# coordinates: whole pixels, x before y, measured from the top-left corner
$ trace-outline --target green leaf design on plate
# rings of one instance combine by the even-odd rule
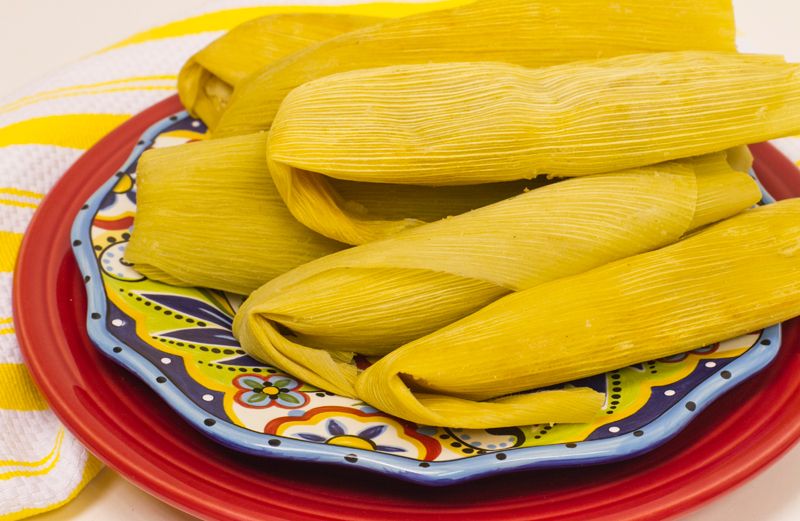
[[[267,399],[267,395],[261,394],[253,393],[246,399],[247,403],[253,404],[262,402]]]
[[[240,382],[251,389],[260,389],[264,387],[264,383],[262,380],[254,378],[242,378]]]
[[[301,402],[294,396],[290,394],[280,394],[280,399],[286,402],[292,403],[295,404],[300,404]]]

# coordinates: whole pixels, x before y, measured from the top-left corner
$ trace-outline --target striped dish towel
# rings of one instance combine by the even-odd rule
[[[23,363],[14,333],[11,312],[11,280],[17,252],[25,229],[42,197],[73,162],[102,137],[133,115],[174,93],[177,72],[188,57],[227,30],[247,20],[273,13],[306,11],[313,12],[341,12],[377,16],[402,16],[426,10],[464,4],[467,0],[452,0],[430,4],[368,4],[336,6],[336,1],[292,2],[295,6],[231,0],[222,0],[191,13],[180,19],[130,37],[111,47],[95,54],[10,98],[0,100],[0,520],[5,521],[22,518],[53,509],[71,500],[101,467],[59,423],[35,388]],[[796,161],[800,160],[800,140],[788,139],[776,143]]]

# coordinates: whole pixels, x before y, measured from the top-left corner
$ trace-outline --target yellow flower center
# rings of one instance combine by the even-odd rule
[[[279,394],[280,394],[280,389],[276,387],[272,386],[268,386],[270,387],[265,387],[262,392],[267,395],[270,396],[275,396]]]
[[[343,435],[339,436],[336,436],[330,439],[326,442],[327,444],[373,451],[375,449],[372,443],[368,440],[352,435]]]

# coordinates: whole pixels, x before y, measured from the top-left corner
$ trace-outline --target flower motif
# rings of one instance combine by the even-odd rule
[[[289,409],[295,409],[306,405],[310,399],[306,394],[297,390],[303,385],[286,375],[271,375],[267,377],[253,374],[245,374],[234,378],[233,383],[239,390],[234,398],[237,403],[249,408],[264,408],[274,406]]]
[[[388,427],[387,425],[375,425],[367,427],[354,434],[350,434],[346,426],[336,419],[328,419],[325,424],[326,432],[326,436],[308,432],[299,432],[294,435],[300,438],[308,441],[373,451],[390,452],[394,453],[401,452],[406,452],[406,449],[392,445],[378,444],[375,440],[386,432]]]
[[[375,410],[361,410],[352,406],[323,406],[305,410],[300,414],[275,418],[269,421],[264,427],[263,432],[277,436],[297,439],[324,445],[341,446],[356,450],[375,451],[425,461],[434,461],[442,452],[442,445],[437,437],[419,432],[414,424],[390,416]]]

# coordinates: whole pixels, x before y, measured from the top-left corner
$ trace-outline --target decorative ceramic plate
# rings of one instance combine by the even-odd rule
[[[289,459],[257,457],[227,448],[194,428],[150,387],[162,387],[151,379],[143,381],[95,348],[87,333],[87,289],[70,247],[70,227],[85,201],[124,164],[142,135],[152,124],[182,109],[176,95],[131,118],[79,158],[40,205],[22,242],[13,285],[15,330],[30,372],[58,418],[92,453],[136,485],[167,502],[204,519],[226,520],[371,521],[377,519],[431,521],[515,521],[535,518],[541,521],[634,521],[673,518],[703,504],[745,482],[787,451],[800,436],[800,319],[789,321],[782,326],[783,345],[774,361],[758,374],[718,398],[670,441],[638,457],[606,464],[501,474],[445,487],[428,487],[357,470],[357,465],[330,466]],[[753,145],[756,173],[770,192],[778,198],[800,197],[800,170],[771,145]]]
[[[676,356],[652,361],[574,382],[607,394],[603,414],[591,424],[536,425],[484,430],[443,429],[413,424],[382,413],[362,402],[325,392],[247,356],[231,333],[232,318],[243,297],[212,290],[176,287],[146,279],[124,260],[125,248],[136,217],[136,161],[145,150],[204,139],[205,126],[183,112],[160,121],[144,133],[125,165],[93,195],[77,216],[72,230],[72,244],[89,296],[87,328],[91,338],[101,350],[152,386],[174,409],[198,429],[224,445],[251,454],[292,459],[337,463],[372,470],[420,483],[441,485],[512,470],[611,462],[650,450],[672,437],[718,396],[766,366],[775,357],[780,343],[779,326]]]

